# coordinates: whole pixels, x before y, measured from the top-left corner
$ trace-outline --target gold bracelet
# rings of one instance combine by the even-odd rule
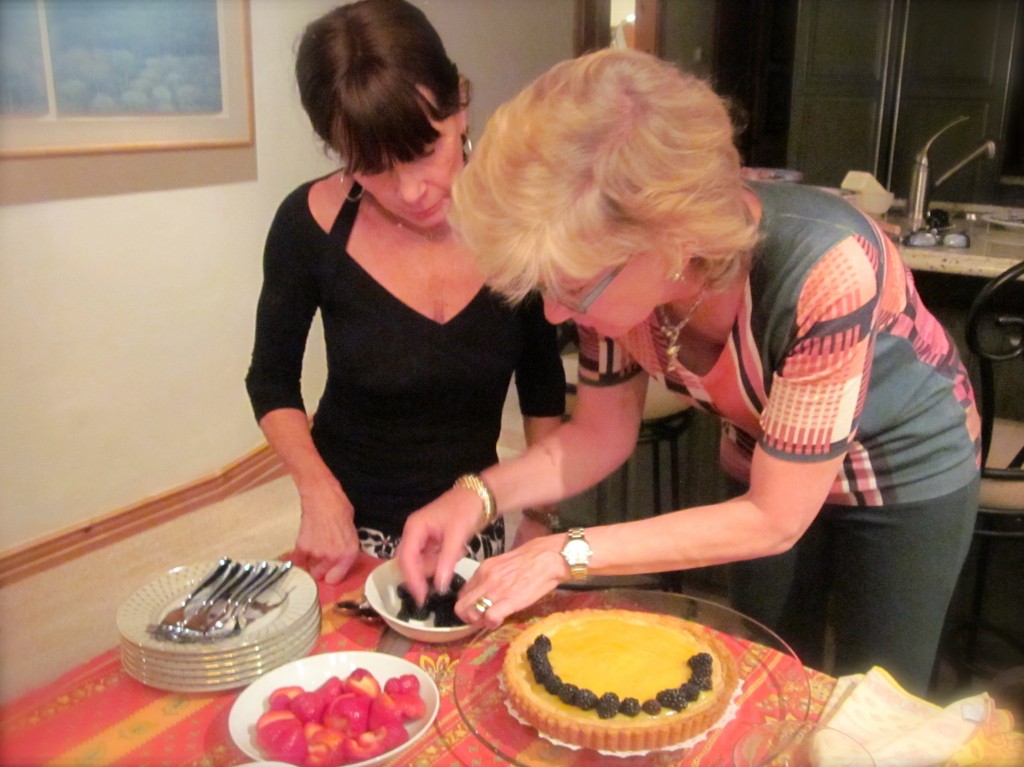
[[[491,525],[497,518],[496,502],[493,493],[478,474],[464,474],[455,481],[453,487],[462,487],[477,493],[483,504],[484,528]]]

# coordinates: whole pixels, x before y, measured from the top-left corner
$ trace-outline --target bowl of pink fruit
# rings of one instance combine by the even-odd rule
[[[313,767],[347,765],[370,767],[389,761],[425,734],[437,716],[441,696],[435,683],[422,669],[404,659],[373,652],[338,652],[310,656],[279,667],[258,678],[240,693],[230,712],[228,725],[231,736],[238,748],[253,759]]]

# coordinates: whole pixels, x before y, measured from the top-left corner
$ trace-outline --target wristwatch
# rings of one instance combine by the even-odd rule
[[[586,578],[588,574],[588,567],[593,551],[584,536],[584,528],[570,528],[567,532],[568,539],[561,551],[562,555],[570,569],[572,580],[581,580]]]

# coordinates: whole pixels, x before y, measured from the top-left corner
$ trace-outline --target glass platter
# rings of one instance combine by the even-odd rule
[[[607,767],[664,767],[689,764],[699,754],[714,764],[715,755],[729,755],[730,745],[753,726],[772,719],[806,719],[810,698],[808,673],[791,649],[773,631],[731,609],[711,601],[673,593],[627,589],[612,589],[600,591],[555,591],[528,610],[508,618],[501,628],[476,638],[462,654],[455,671],[454,690],[455,705],[472,732],[491,750],[512,764],[524,767],[549,767],[553,765]],[[554,612],[582,608],[617,608],[642,610],[676,616],[711,628],[736,657],[741,685],[731,707],[708,736],[677,749],[627,756],[570,748],[540,737],[533,727],[521,723],[507,709],[499,675],[508,644],[529,622]]]

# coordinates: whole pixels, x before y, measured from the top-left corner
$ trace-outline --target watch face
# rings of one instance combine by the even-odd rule
[[[562,551],[563,555],[569,564],[584,564],[588,562],[592,552],[585,540],[575,539],[567,542]]]

